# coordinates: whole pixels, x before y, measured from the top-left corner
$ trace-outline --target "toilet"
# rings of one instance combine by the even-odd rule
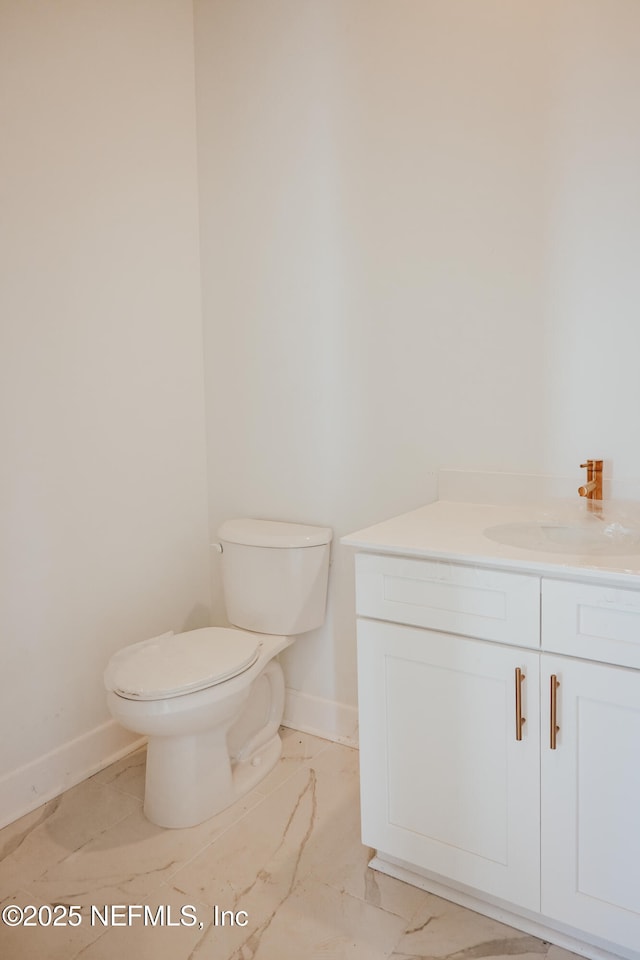
[[[149,821],[165,828],[191,827],[215,815],[255,786],[273,768],[281,753],[279,729],[284,709],[285,685],[277,655],[293,643],[298,635],[319,627],[325,618],[331,528],[248,518],[225,521],[218,532],[222,554],[222,575],[227,617],[234,627],[208,627],[177,634],[167,634],[129,646],[113,654],[104,675],[109,711],[122,726],[148,738],[144,812]]]

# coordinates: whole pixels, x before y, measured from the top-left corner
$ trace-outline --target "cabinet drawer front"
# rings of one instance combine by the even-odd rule
[[[542,646],[547,650],[593,660],[625,666],[640,668],[640,592],[630,590],[549,580],[545,579],[542,585]]]
[[[462,566],[445,561],[420,560],[360,554],[356,556],[356,602],[358,615],[527,647],[540,647],[540,604],[539,581],[537,577]]]

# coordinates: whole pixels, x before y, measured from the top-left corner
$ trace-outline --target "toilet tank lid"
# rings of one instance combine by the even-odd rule
[[[217,533],[220,540],[236,544],[280,548],[296,548],[316,546],[328,544],[332,538],[332,528],[304,524],[256,519],[240,518],[223,522]]]

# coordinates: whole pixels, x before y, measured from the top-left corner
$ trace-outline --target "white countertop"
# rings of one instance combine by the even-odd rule
[[[593,551],[588,554],[549,551],[507,545],[491,539],[483,532],[488,528],[502,524],[546,522],[549,518],[563,518],[560,522],[593,523],[594,519],[586,515],[584,502],[571,503],[563,502],[519,506],[469,503],[440,500],[410,512],[344,536],[341,540],[343,544],[370,552],[448,560],[464,563],[480,563],[517,572],[531,572],[559,577],[574,577],[640,588],[640,547],[637,553],[609,556]],[[602,523],[621,515],[612,503],[609,516],[605,505],[605,519],[594,522]]]

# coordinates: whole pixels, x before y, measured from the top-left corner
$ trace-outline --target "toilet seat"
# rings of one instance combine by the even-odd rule
[[[241,674],[255,663],[260,652],[261,642],[257,635],[238,629],[214,627],[193,630],[183,633],[166,635],[129,646],[115,653],[106,669],[104,678],[107,689],[126,699],[143,700],[163,700],[198,691],[223,682]]]

